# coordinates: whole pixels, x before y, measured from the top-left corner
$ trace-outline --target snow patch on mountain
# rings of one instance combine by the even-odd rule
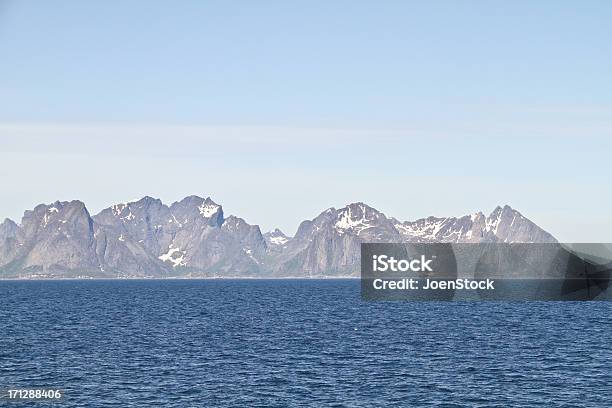
[[[431,241],[438,239],[440,235],[440,233],[448,223],[449,219],[447,218],[439,218],[429,217],[429,218],[418,220],[413,222],[395,223],[394,225],[402,235],[407,238],[417,238],[418,240]]]
[[[280,229],[277,228],[272,231],[263,234],[264,239],[267,244],[268,248],[273,251],[278,251],[284,249],[289,242],[290,242],[291,238],[284,234]]]
[[[184,266],[186,265],[185,261],[186,251],[182,251],[181,249],[176,247],[171,243],[167,252],[163,254],[158,257],[162,262],[167,262],[171,263],[174,268],[178,266]]]
[[[216,214],[219,208],[219,205],[207,203],[208,202],[203,202],[198,208],[198,209],[200,213],[203,217],[208,218]]]
[[[497,235],[499,226],[502,218],[502,211],[501,207],[497,207],[493,212],[487,219],[485,225],[485,229],[487,232],[491,232],[495,235]]]
[[[125,203],[118,203],[120,204],[115,204],[111,206],[112,211],[113,215],[118,216],[120,216],[123,211],[127,206],[127,204]]]
[[[277,237],[272,237],[270,238],[270,242],[275,245],[282,245],[286,244],[289,240],[288,238],[280,236],[275,236]]]
[[[343,234],[350,230],[351,230],[357,235],[358,235],[365,230],[372,227],[366,215],[366,207],[362,204],[358,204],[359,212],[361,214],[353,214],[353,210],[351,206],[348,206],[339,212],[338,216],[339,218],[334,225],[337,232]]]

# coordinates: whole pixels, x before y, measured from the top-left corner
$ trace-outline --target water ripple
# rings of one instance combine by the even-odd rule
[[[247,406],[251,407],[302,406],[366,407],[388,405],[435,407],[521,407],[544,406],[600,407],[612,404],[611,371],[612,309],[611,302],[368,303],[360,300],[357,281],[63,281],[59,282],[0,282],[0,387],[59,388],[67,391],[62,407],[134,407]]]

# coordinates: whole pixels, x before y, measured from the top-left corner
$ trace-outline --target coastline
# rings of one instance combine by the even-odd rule
[[[184,280],[259,280],[263,281],[270,280],[359,280],[361,276],[318,276],[310,277],[289,276],[285,277],[192,277],[155,277],[113,278],[0,278],[0,282],[3,281],[149,281]]]

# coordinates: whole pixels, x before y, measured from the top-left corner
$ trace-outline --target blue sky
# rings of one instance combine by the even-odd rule
[[[298,2],[58,2],[0,0],[0,193],[2,216],[19,219],[23,211],[40,202],[76,198],[84,200],[93,213],[113,203],[148,194],[170,202],[189,194],[209,195],[227,210],[267,229],[278,226],[292,234],[300,221],[328,207],[362,200],[399,219],[413,219],[429,215],[460,215],[508,203],[564,241],[612,241],[612,191],[610,187],[612,135],[612,3],[605,1],[570,1]]]

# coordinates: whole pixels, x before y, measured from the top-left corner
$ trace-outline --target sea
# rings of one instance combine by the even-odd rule
[[[612,407],[612,302],[441,302],[362,301],[359,280],[287,280],[140,280],[0,281],[0,389],[4,394],[0,406],[115,407],[373,407],[392,406],[423,407]],[[9,389],[61,389],[60,400],[14,401],[5,397]]]

